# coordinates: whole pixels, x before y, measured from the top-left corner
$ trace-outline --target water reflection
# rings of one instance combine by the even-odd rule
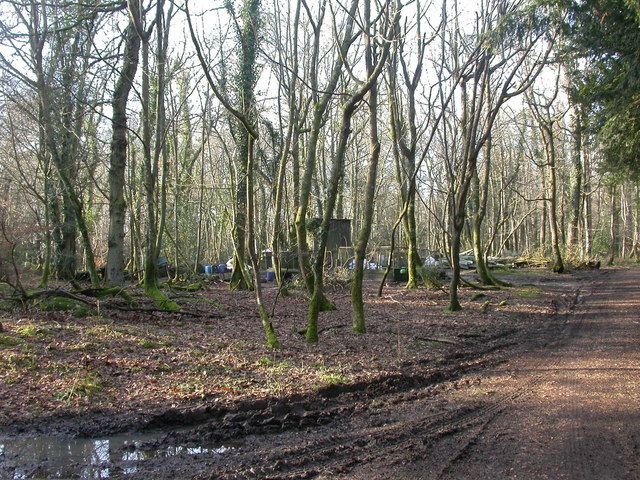
[[[86,479],[105,479],[116,473],[128,475],[136,473],[139,469],[137,463],[152,459],[163,458],[181,455],[222,454],[230,450],[233,446],[168,446],[158,447],[154,445],[163,438],[154,435],[120,435],[102,439],[70,439],[47,436],[28,438],[0,438],[0,477],[16,480],[31,478],[65,478],[70,477]]]

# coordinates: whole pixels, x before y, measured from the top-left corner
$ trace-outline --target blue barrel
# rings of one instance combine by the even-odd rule
[[[227,269],[226,268],[226,264],[222,263],[216,265],[216,269],[217,273],[225,273]]]
[[[266,274],[266,280],[267,282],[271,282],[275,281],[275,272],[273,271],[267,271]]]
[[[204,268],[204,272],[206,275],[210,275],[213,274],[213,265],[205,265]]]

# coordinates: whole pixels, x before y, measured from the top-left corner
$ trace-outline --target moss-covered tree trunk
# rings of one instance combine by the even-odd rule
[[[85,117],[84,107],[85,93],[84,89],[86,68],[85,48],[90,44],[92,32],[81,29],[53,31],[46,30],[46,12],[40,11],[42,7],[34,2],[30,7],[29,16],[30,52],[36,77],[35,86],[39,102],[39,117],[42,129],[41,134],[45,142],[47,153],[56,169],[63,198],[63,223],[60,227],[60,234],[56,243],[61,257],[57,260],[58,274],[67,279],[74,279],[76,267],[76,237],[79,230],[85,248],[87,268],[93,285],[99,285],[99,280],[81,199],[77,190],[76,162],[79,149],[80,133]],[[48,35],[52,35],[53,60],[59,64],[45,66],[44,53]],[[60,68],[59,76],[60,88],[56,91],[51,84],[51,74],[45,68]],[[85,62],[81,67],[77,63],[81,61]]]
[[[405,288],[417,288],[419,282],[418,275],[418,266],[422,265],[418,250],[416,211],[416,157],[418,138],[418,132],[416,102],[416,91],[419,85],[423,67],[423,60],[426,44],[418,25],[418,33],[417,56],[415,70],[410,74],[403,41],[399,44],[398,51],[394,52],[389,63],[389,107],[391,136],[394,143],[394,155],[396,167],[396,177],[399,185],[402,203],[406,206],[402,224],[405,234],[405,242],[407,250],[407,260],[408,280]],[[397,80],[398,74],[398,63],[402,66],[402,76],[404,85],[406,89],[406,113],[404,112],[398,97],[400,94]]]
[[[45,227],[44,238],[44,255],[41,278],[39,284],[39,288],[46,288],[48,284],[51,273],[52,246],[51,219],[51,182],[49,177],[51,168],[49,159],[46,153],[45,145],[42,128],[40,128],[39,157],[43,168],[44,176],[43,182],[44,214]]]
[[[479,277],[480,281],[483,285],[499,286],[506,284],[494,277],[488,267],[486,257],[486,252],[483,245],[482,226],[486,216],[489,192],[489,178],[492,161],[492,139],[490,135],[486,140],[484,154],[484,168],[481,182],[477,167],[473,176],[470,196],[471,222],[471,237],[476,266],[476,271]]]
[[[155,302],[158,307],[170,311],[178,310],[179,306],[164,295],[159,289],[158,276],[158,264],[161,242],[161,230],[164,224],[165,206],[165,191],[158,192],[158,182],[161,156],[163,161],[162,169],[166,173],[166,150],[165,133],[166,123],[165,100],[165,86],[166,56],[168,45],[168,21],[165,25],[164,0],[159,0],[156,6],[155,20],[146,31],[141,24],[136,26],[142,45],[142,88],[141,92],[143,161],[146,216],[145,249],[143,284],[146,292]],[[153,96],[150,87],[151,71],[149,63],[150,39],[154,25],[156,30],[156,71]],[[152,117],[151,107],[155,105],[155,111]],[[163,181],[162,189],[166,188]],[[166,18],[172,18],[170,13]]]
[[[380,155],[380,142],[378,132],[378,92],[376,79],[371,86],[368,96],[369,118],[369,163],[367,171],[367,178],[362,223],[355,247],[355,265],[351,288],[352,306],[352,328],[355,333],[366,333],[366,327],[364,311],[363,288],[364,262],[372,227],[378,167]],[[375,48],[372,42],[371,36],[367,35],[366,39],[367,43],[365,57],[368,77],[374,75],[375,61]],[[365,5],[365,22],[368,31],[370,28],[370,0],[366,0]]]
[[[539,231],[539,247],[542,252],[545,252],[546,248],[547,239],[548,221],[548,206],[546,201],[541,202],[540,226]],[[546,174],[545,167],[541,167],[542,181],[542,190],[545,196],[548,189],[547,183],[548,183]]]
[[[62,205],[59,243],[57,243],[56,262],[56,275],[59,279],[66,280],[74,280],[77,267],[77,247],[76,240],[78,232],[77,226],[77,222],[72,204],[66,189],[61,181],[59,183],[59,189],[62,193]]]
[[[308,308],[306,338],[307,342],[314,343],[318,341],[318,315],[322,309],[324,298],[323,288],[325,255],[331,218],[335,208],[339,183],[344,167],[344,159],[351,128],[351,120],[356,108],[357,102],[350,101],[342,109],[338,148],[334,159],[328,187],[324,213],[318,237],[318,245],[313,265],[314,282],[313,291]]]
[[[276,333],[263,301],[262,290],[260,279],[259,256],[256,248],[255,227],[255,197],[253,193],[255,169],[254,164],[254,138],[249,135],[248,142],[246,170],[249,173],[246,178],[246,186],[247,196],[246,200],[247,208],[247,226],[246,231],[247,249],[252,267],[254,293],[258,312],[264,332],[266,344],[271,348],[277,348],[279,344]],[[250,24],[245,25],[245,28],[257,28],[259,11],[257,2],[253,0],[249,0],[248,2]]]
[[[247,219],[247,202],[246,179],[247,175],[246,164],[246,158],[248,158],[249,134],[243,126],[239,126],[238,130],[236,143],[237,147],[236,170],[235,206],[233,220],[232,238],[234,247],[233,262],[233,269],[230,282],[230,289],[235,290],[246,290],[251,288],[251,282],[248,277],[246,251],[246,236],[245,227]],[[253,84],[249,87],[243,85],[240,90],[245,94],[253,95]]]
[[[288,293],[284,285],[280,248],[282,241],[286,236],[282,224],[283,202],[286,185],[286,175],[287,159],[293,150],[292,143],[298,143],[299,117],[299,109],[296,89],[298,82],[298,28],[301,6],[301,0],[297,0],[295,10],[293,22],[293,36],[291,40],[292,52],[290,82],[287,86],[288,90],[288,106],[289,110],[287,131],[280,155],[273,204],[273,224],[271,242],[273,266],[277,282],[284,294]],[[285,71],[280,74],[285,78]],[[284,61],[281,56],[280,63]]]
[[[247,241],[236,249],[236,255],[241,250],[247,252],[252,268],[252,283],[258,312],[262,325],[267,345],[272,348],[278,347],[278,340],[263,301],[260,274],[259,255],[257,249],[255,225],[255,219],[256,215],[254,185],[255,169],[255,154],[254,150],[256,137],[257,113],[253,89],[257,80],[257,54],[259,46],[259,35],[261,23],[260,12],[260,0],[245,0],[242,7],[238,32],[241,42],[240,68],[238,74],[239,87],[242,94],[242,110],[245,121],[253,127],[251,131],[243,126],[238,126],[242,131],[242,142],[240,152],[246,152],[243,171],[247,174],[242,178],[245,195],[243,202],[246,207],[246,223],[243,227],[243,238]],[[240,260],[241,256],[237,255],[235,259]]]

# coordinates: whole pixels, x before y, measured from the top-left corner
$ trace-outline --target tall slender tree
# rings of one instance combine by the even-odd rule
[[[123,63],[115,87],[112,100],[112,133],[109,175],[109,230],[106,273],[106,279],[109,284],[120,285],[124,282],[124,245],[126,214],[126,203],[124,193],[128,138],[128,129],[127,122],[128,118],[127,107],[129,94],[133,85],[139,61],[140,37],[136,28],[136,23],[140,21],[141,12],[139,0],[131,0],[127,2],[129,21],[124,35],[125,43],[123,57]]]

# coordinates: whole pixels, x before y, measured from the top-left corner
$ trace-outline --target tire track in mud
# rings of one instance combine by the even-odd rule
[[[478,407],[459,409],[448,411],[439,411],[416,418],[415,414],[389,422],[381,420],[390,416],[399,417],[398,410],[403,408],[413,410],[415,403],[429,403],[434,397],[433,390],[450,381],[444,379],[434,386],[417,388],[408,393],[393,393],[382,395],[375,398],[386,402],[386,409],[393,412],[387,416],[384,411],[374,412],[374,421],[369,425],[370,409],[352,413],[345,419],[344,412],[331,422],[320,427],[326,431],[320,439],[314,437],[312,443],[281,450],[269,460],[275,466],[257,470],[253,467],[238,470],[238,465],[233,466],[227,477],[224,472],[217,472],[213,478],[302,478],[309,474],[309,465],[319,475],[318,467],[326,467],[332,472],[338,473],[364,460],[373,461],[377,456],[366,452],[370,449],[377,449],[382,445],[384,449],[400,447],[404,443],[424,445],[430,435],[446,435],[448,429],[460,429],[476,421]],[[476,369],[485,367],[484,363],[473,362],[469,368]],[[339,421],[345,425],[336,432],[336,425]],[[459,376],[459,369],[454,377]],[[290,431],[282,434],[289,435]]]
[[[615,342],[611,350],[611,337],[619,337],[621,333],[628,333],[623,327],[624,319],[608,310],[609,303],[614,299],[619,300],[618,295],[626,290],[615,288],[616,279],[609,283],[600,282],[592,293],[593,299],[588,318],[586,309],[576,316],[574,341],[572,345],[567,346],[566,357],[575,357],[575,373],[569,373],[558,360],[551,366],[561,373],[569,392],[585,392],[584,382],[588,365],[580,365],[578,361],[591,352],[606,352],[608,356],[625,354],[624,348],[616,348]],[[585,400],[581,395],[567,395],[568,409],[575,416],[581,416],[582,424],[575,421],[568,423],[568,440],[565,454],[566,464],[569,468],[569,473],[572,478],[606,478],[607,473],[613,478],[622,478],[623,472],[603,472],[593,468],[593,440],[589,426],[599,424],[598,411],[594,408],[585,408],[584,403],[588,404],[590,399],[588,393]],[[604,442],[599,439],[600,449],[615,457],[617,447],[623,449],[629,444],[623,440],[616,448],[612,448],[613,442],[621,442],[619,438]],[[608,335],[594,335],[593,331],[598,318],[607,318]],[[590,376],[604,375],[607,368],[596,365]],[[616,271],[613,276],[623,276],[621,271]],[[597,392],[597,382],[593,393]],[[615,384],[610,389],[615,391]],[[584,345],[586,339],[588,345]]]

